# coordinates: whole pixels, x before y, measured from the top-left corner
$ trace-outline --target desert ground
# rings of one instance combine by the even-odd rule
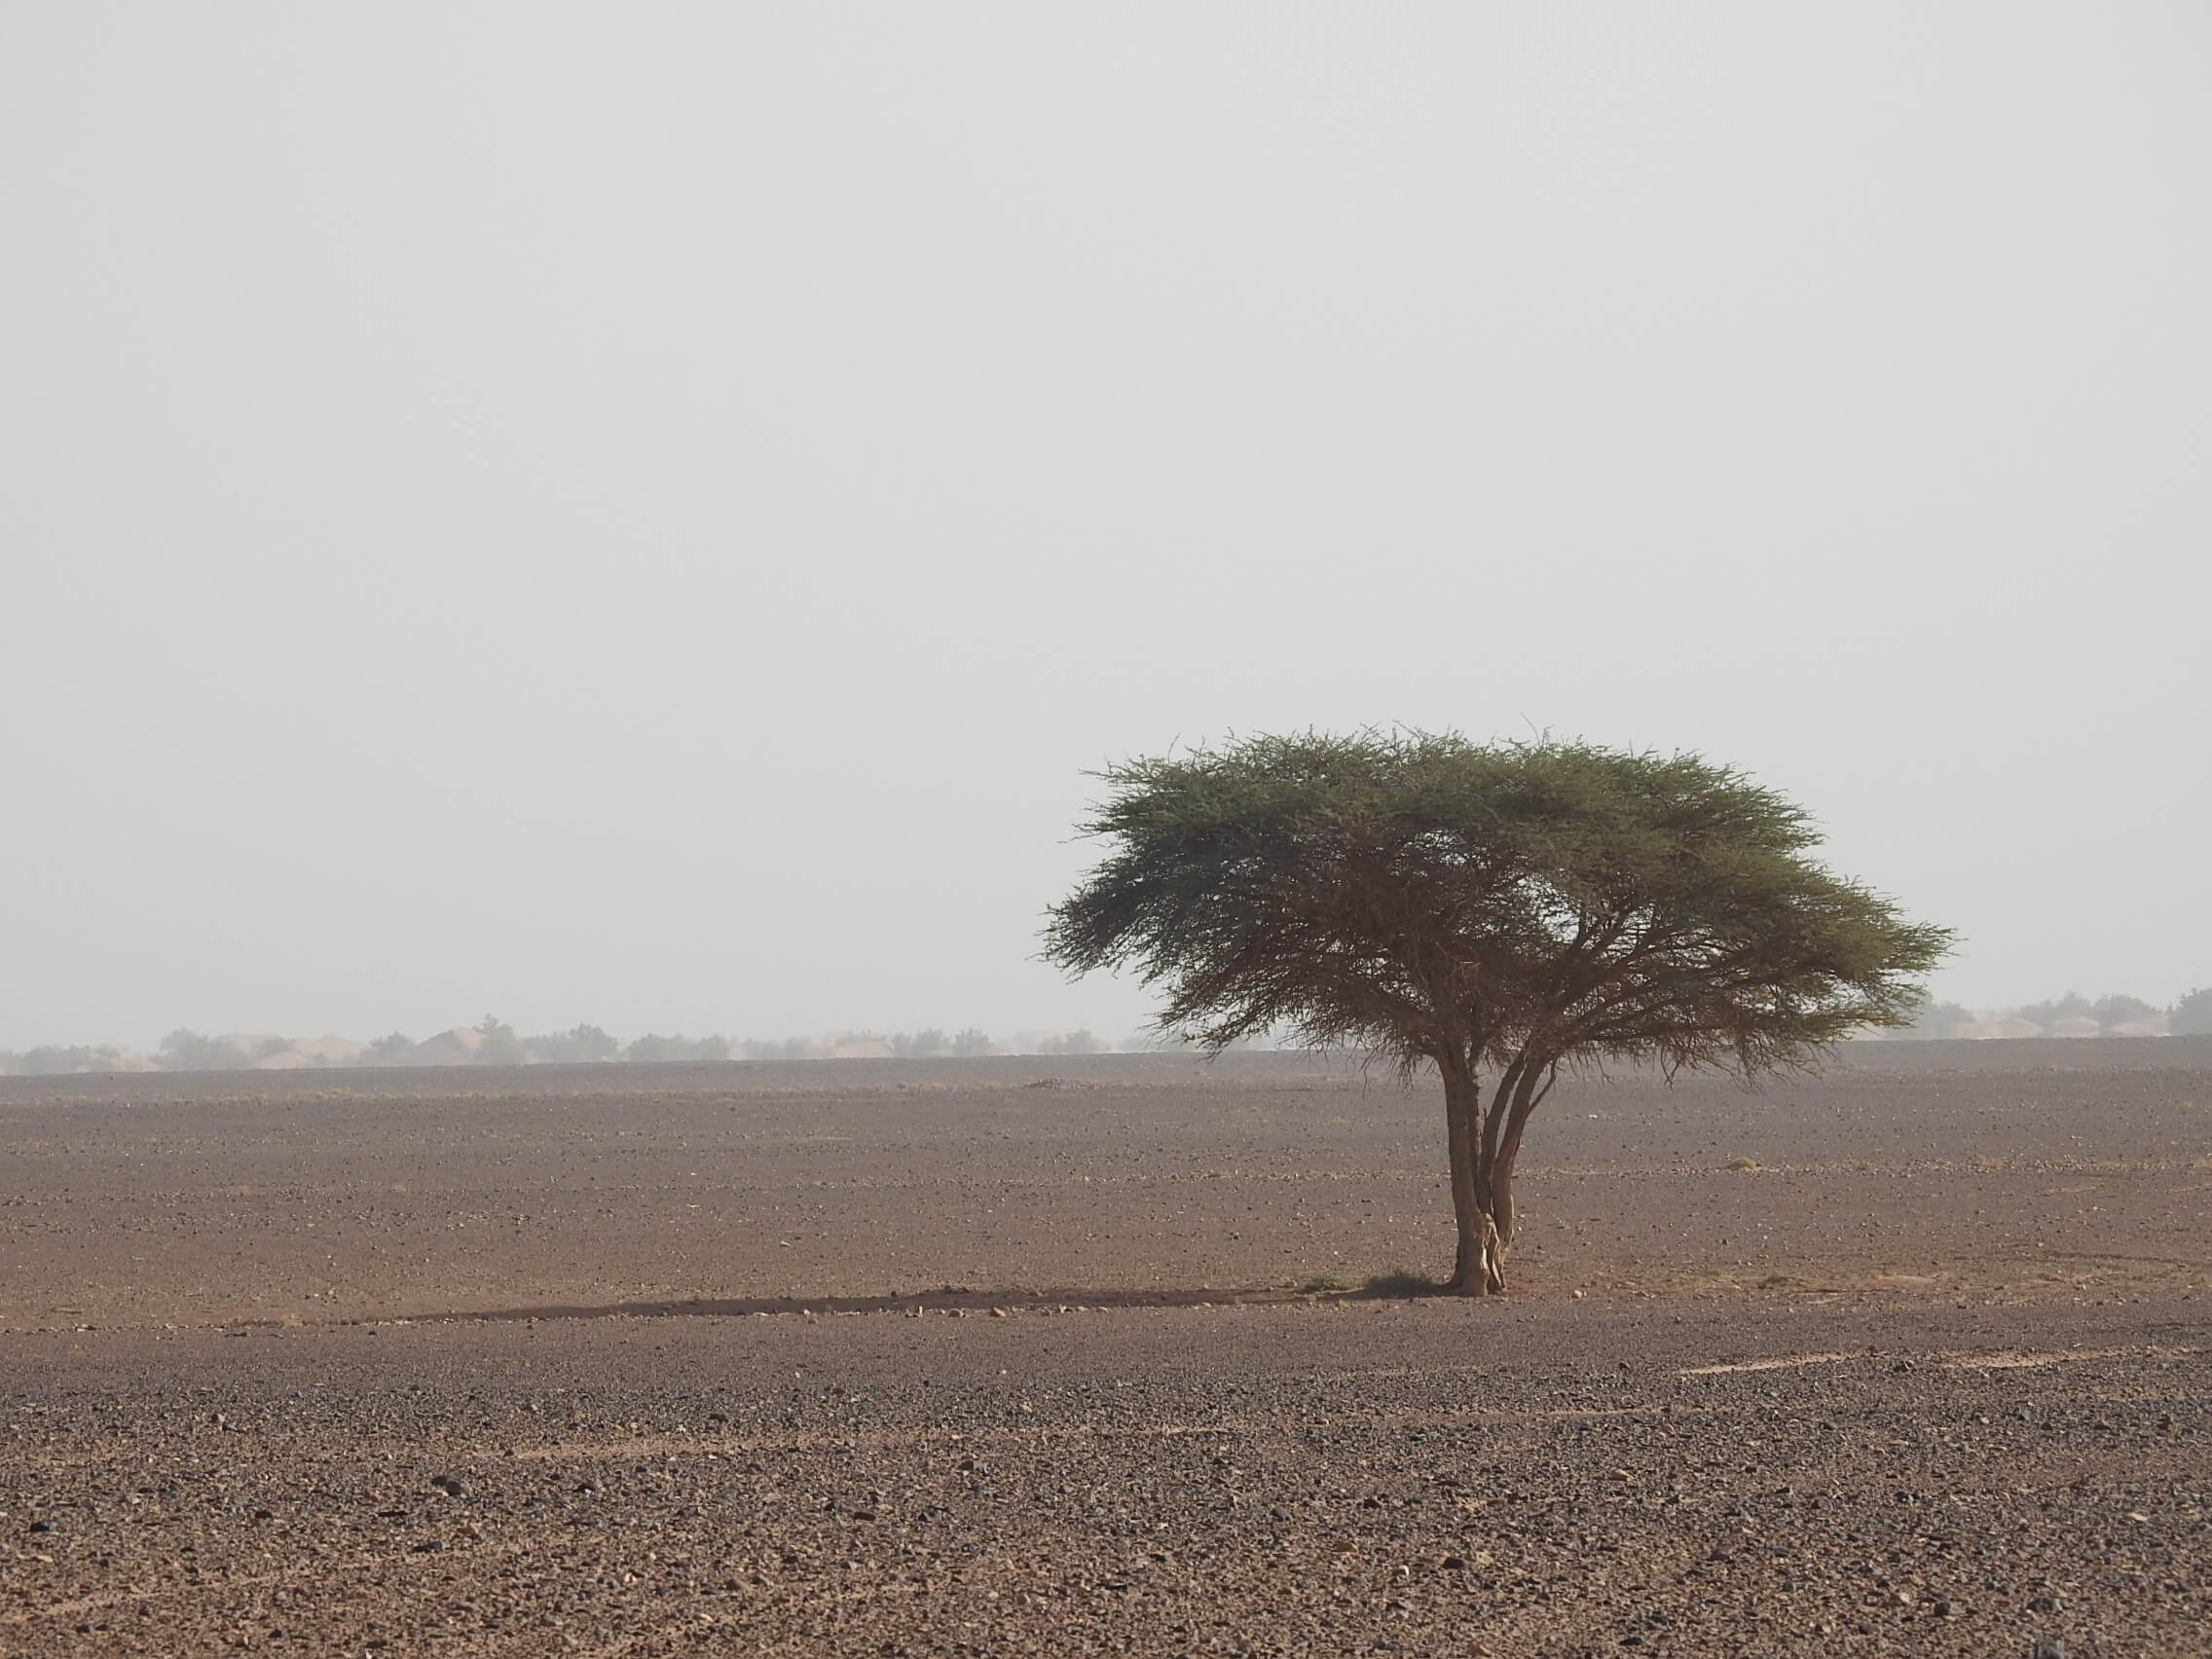
[[[1855,1046],[1825,1073],[1760,1088],[1629,1076],[1563,1083],[1531,1127],[1517,1188],[1525,1213],[1509,1297],[1478,1302],[1373,1294],[1370,1277],[1449,1263],[1440,1101],[1341,1058],[1272,1054],[0,1079],[0,1655],[218,1652],[397,1655],[1235,1653],[2202,1655],[2212,1651],[2212,1039]]]

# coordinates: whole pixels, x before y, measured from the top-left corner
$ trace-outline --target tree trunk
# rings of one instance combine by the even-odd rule
[[[1514,1227],[1514,1211],[1512,1194],[1513,1157],[1506,1153],[1496,1161],[1491,1172],[1491,1199],[1490,1212],[1498,1236],[1496,1253],[1500,1267],[1512,1243]]]
[[[1504,1289],[1499,1234],[1489,1199],[1489,1182],[1485,1180],[1480,1084],[1470,1069],[1447,1063],[1442,1069],[1445,1087],[1453,1198],[1457,1235],[1456,1262],[1447,1289],[1455,1294],[1476,1296],[1500,1292]]]
[[[1490,1161],[1489,1180],[1491,1196],[1490,1211],[1498,1231],[1500,1261],[1512,1245],[1515,1229],[1515,1215],[1511,1189],[1513,1168],[1529,1118],[1549,1092],[1557,1075],[1556,1062],[1526,1066],[1517,1080],[1512,1093],[1510,1112]],[[1503,1097],[1493,1107],[1493,1112],[1504,1109]]]

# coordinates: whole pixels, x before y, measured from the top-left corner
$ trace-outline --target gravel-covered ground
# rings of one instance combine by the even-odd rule
[[[1532,1132],[1521,1186],[1531,1216],[1513,1296],[1499,1303],[1385,1300],[1301,1287],[1442,1261],[1449,1247],[1430,1099],[1293,1057],[590,1071],[6,1080],[0,1103],[0,1654],[198,1652],[240,1645],[317,1654],[1279,1652],[2112,1655],[2212,1653],[2212,1432],[2205,1318],[2212,1269],[2212,1043],[1884,1046],[1821,1079],[1756,1093],[1628,1080],[1565,1088]]]

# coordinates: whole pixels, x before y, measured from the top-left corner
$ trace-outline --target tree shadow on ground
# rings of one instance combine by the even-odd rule
[[[1371,1277],[1358,1289],[1347,1294],[1346,1300],[1408,1300],[1454,1295],[1446,1283],[1411,1270],[1398,1269]]]
[[[1449,1294],[1439,1281],[1399,1270],[1355,1285],[1336,1280],[1314,1280],[1297,1288],[1100,1289],[983,1289],[948,1285],[933,1290],[873,1296],[701,1298],[440,1311],[331,1321],[344,1324],[501,1322],[635,1318],[785,1316],[866,1313],[1010,1313],[1406,1300]]]

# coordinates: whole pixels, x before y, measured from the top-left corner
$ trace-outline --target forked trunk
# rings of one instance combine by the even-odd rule
[[[1452,1187],[1457,1236],[1455,1269],[1447,1289],[1456,1294],[1477,1296],[1503,1291],[1501,1234],[1493,1213],[1491,1172],[1486,1166],[1479,1082],[1470,1070],[1448,1064],[1442,1068],[1445,1087]]]
[[[1517,1067],[1509,1095],[1503,1084],[1492,1108],[1493,1119],[1503,1115],[1502,1129],[1487,1159],[1488,1210],[1499,1235],[1496,1253],[1499,1264],[1513,1243],[1516,1224],[1511,1182],[1519,1149],[1529,1118],[1550,1091],[1557,1075],[1556,1061],[1541,1061]]]
[[[1491,1202],[1489,1209],[1498,1236],[1497,1255],[1500,1263],[1512,1244],[1514,1235],[1514,1208],[1512,1195],[1512,1159],[1501,1155],[1493,1165],[1491,1174]]]

